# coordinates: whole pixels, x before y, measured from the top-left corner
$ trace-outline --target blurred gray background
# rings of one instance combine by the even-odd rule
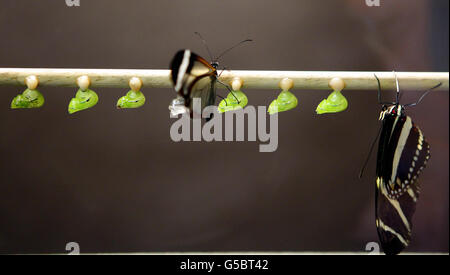
[[[167,106],[176,93],[171,89],[143,89],[148,101],[142,108],[133,110],[116,110],[115,102],[127,89],[96,89],[101,99],[95,108],[71,115],[67,114],[67,104],[77,91],[73,88],[41,87],[46,100],[44,108],[36,110],[9,110],[10,101],[25,87],[0,86],[0,253],[33,253],[64,252],[66,242],[79,242],[82,252],[234,251],[363,251],[367,242],[378,241],[374,219],[375,153],[362,180],[357,177],[379,125],[378,118],[380,109],[375,91],[343,91],[350,103],[348,110],[340,114],[319,116],[314,113],[316,105],[331,91],[293,91],[299,99],[299,107],[279,115],[279,147],[275,153],[259,153],[256,142],[172,142],[169,133],[171,122]],[[0,67],[24,67],[166,69],[175,52],[182,48],[189,48],[206,58],[207,54],[194,31],[202,34],[215,54],[246,38],[252,38],[255,42],[233,50],[220,63],[230,69],[273,70],[357,70],[448,71],[448,0],[381,1],[381,7],[367,7],[364,0],[314,0],[270,1],[263,0],[157,1],[133,0],[127,1],[81,0],[81,7],[67,7],[64,0],[0,0]],[[432,159],[421,177],[422,191],[414,220],[413,239],[408,251],[449,252],[449,91],[431,93],[419,106],[408,111],[432,145]],[[279,94],[277,90],[245,90],[251,105],[268,105]],[[413,101],[421,95],[419,90],[404,93],[403,104]],[[385,97],[394,96],[393,91],[386,91]]]

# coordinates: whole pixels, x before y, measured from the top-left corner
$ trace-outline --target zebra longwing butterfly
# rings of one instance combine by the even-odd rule
[[[378,78],[375,74],[378,85],[378,98],[383,107],[379,118],[382,122],[379,138],[376,172],[375,210],[377,231],[384,253],[390,255],[399,253],[409,245],[411,239],[412,221],[420,191],[418,178],[425,167],[430,157],[430,147],[422,132],[405,113],[405,107],[414,106],[418,104],[429,91],[440,86],[440,84],[425,92],[416,103],[403,105],[399,104],[399,86],[397,76],[395,75],[397,91],[396,102],[381,103],[381,86]]]

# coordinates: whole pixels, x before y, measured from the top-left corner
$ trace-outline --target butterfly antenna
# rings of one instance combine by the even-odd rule
[[[396,71],[394,70],[393,72],[395,77],[396,85],[396,104],[400,103],[399,102],[400,96],[400,90],[399,83]]]
[[[362,178],[363,174],[368,163],[370,159],[370,157],[372,153],[375,146],[376,142],[378,139],[381,133],[382,127],[382,125],[381,125],[377,134],[376,137],[372,143],[367,157],[365,161],[363,166],[360,171],[359,178],[360,179]]]
[[[199,35],[199,37],[206,49],[209,55],[211,62],[213,59],[213,58],[210,50],[207,44],[205,39],[203,38],[199,32],[194,32],[198,37]]]
[[[378,86],[378,103],[382,105],[391,104],[395,104],[395,102],[382,102],[381,99],[381,91],[382,93],[381,85],[380,81],[376,74],[374,74],[375,79],[376,78]]]
[[[382,104],[381,99],[381,84],[379,79],[375,73],[374,76],[376,78],[378,86],[378,100],[379,104]]]
[[[213,60],[216,61],[217,61],[223,56],[231,50],[244,43],[254,41],[251,39],[247,39],[245,40],[244,40],[238,43],[230,48],[229,48],[223,52],[215,59]]]
[[[422,96],[420,97],[418,101],[413,103],[407,104],[405,105],[406,107],[415,106],[419,104],[425,96],[435,89],[441,86],[442,84],[443,83],[439,83],[439,84],[431,88],[424,92]]]

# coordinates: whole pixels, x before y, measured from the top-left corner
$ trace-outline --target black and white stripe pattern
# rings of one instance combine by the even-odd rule
[[[201,98],[201,110],[202,112],[204,107],[215,104],[215,99],[216,95],[215,88],[215,83],[217,80],[217,72],[215,67],[199,56],[187,49],[178,51],[173,58],[170,66],[171,70],[171,77],[175,90],[178,94],[177,98],[173,100],[169,108],[174,116],[175,115],[185,112],[190,112],[191,117],[201,117],[201,114],[194,113],[193,106],[193,98]]]
[[[180,64],[174,68],[173,76],[177,76],[175,77],[174,78],[175,87],[174,88],[176,92],[180,92],[181,88],[183,87],[184,79],[185,76],[188,71],[189,65],[194,63],[191,61],[191,51],[186,49],[183,53]],[[183,94],[187,94],[187,92],[183,90]]]
[[[379,144],[377,160],[376,199],[376,224],[379,237],[383,249],[386,254],[397,254],[407,246],[411,240],[412,220],[420,190],[418,178],[430,157],[430,148],[419,128],[415,126],[410,117],[405,115],[402,105],[395,105],[380,113],[380,118],[382,121],[382,129]]]

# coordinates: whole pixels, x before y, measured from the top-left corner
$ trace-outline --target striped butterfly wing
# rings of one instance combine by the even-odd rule
[[[408,245],[411,239],[412,220],[420,190],[418,177],[424,168],[430,156],[429,145],[425,140],[420,128],[416,127],[409,116],[387,115],[383,120],[383,126],[380,138],[377,161],[376,202],[376,222],[378,234],[383,249],[386,254],[398,254]]]
[[[210,76],[206,77],[197,78],[197,80],[192,85],[190,96],[189,100],[186,102],[188,107],[191,111],[191,116],[196,117],[201,117],[201,112],[199,115],[194,107],[194,99],[197,98],[201,99],[201,107],[196,109],[202,110],[207,106],[214,105],[216,96],[215,87],[215,78]]]
[[[191,116],[192,117],[199,115],[201,118],[201,114],[195,113],[194,112],[193,98],[201,98],[201,104],[200,108],[201,112],[205,106],[214,105],[216,96],[215,91],[215,84],[217,73],[215,68],[209,64],[206,60],[189,50],[180,50],[174,57],[171,63],[171,77],[175,90],[184,100],[184,105],[189,108]]]

